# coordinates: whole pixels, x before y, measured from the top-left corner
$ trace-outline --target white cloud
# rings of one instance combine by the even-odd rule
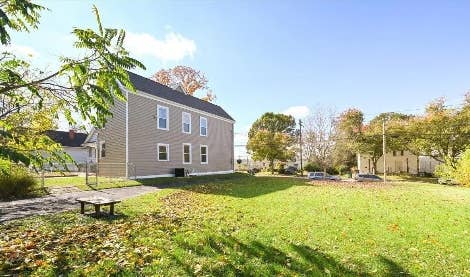
[[[292,106],[283,111],[282,113],[287,115],[291,115],[296,118],[299,119],[304,118],[310,114],[310,109],[306,106]]]
[[[193,40],[189,39],[178,33],[170,32],[165,35],[164,39],[160,40],[149,34],[145,33],[137,33],[127,32],[125,42],[125,47],[132,53],[139,56],[152,56],[162,61],[179,61],[188,56],[192,57],[196,50],[196,44]]]
[[[13,44],[9,44],[11,45],[4,46],[0,46],[0,52],[9,52],[15,55],[25,57],[38,58],[39,54],[35,49],[29,46]]]

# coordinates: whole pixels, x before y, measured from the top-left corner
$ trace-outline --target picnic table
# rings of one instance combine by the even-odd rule
[[[97,215],[101,212],[100,211],[101,206],[110,206],[109,213],[109,215],[114,215],[114,204],[121,202],[120,200],[115,200],[102,197],[89,197],[85,198],[78,198],[75,200],[81,204],[81,211],[80,209],[81,214],[84,214],[85,210],[85,204],[89,204],[94,205],[95,210],[95,214]]]

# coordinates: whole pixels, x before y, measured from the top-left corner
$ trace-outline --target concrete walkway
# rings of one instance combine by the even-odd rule
[[[80,191],[61,193],[60,192],[49,195],[43,197],[5,202],[0,202],[0,223],[11,220],[28,216],[50,214],[79,208],[79,204],[76,202],[76,198],[96,196],[109,198],[119,200],[130,198],[160,190],[158,187],[146,186],[134,186],[130,187],[105,189],[97,191]]]

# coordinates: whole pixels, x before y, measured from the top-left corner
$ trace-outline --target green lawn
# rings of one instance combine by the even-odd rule
[[[432,184],[399,182],[393,185],[383,185],[318,183],[312,184],[299,179],[267,177],[251,177],[235,174],[212,182],[210,178],[200,179],[197,185],[169,189],[125,201],[116,207],[121,216],[110,219],[97,219],[71,212],[16,221],[0,227],[0,270],[6,273],[32,273],[38,276],[65,274],[80,275],[163,275],[170,276],[193,275],[243,275],[256,276],[291,275],[330,276],[398,276],[403,275],[436,276],[470,276],[470,189]]]
[[[399,182],[411,182],[428,183],[432,183],[437,184],[438,178],[432,177],[422,177],[404,174],[405,175],[393,175],[387,176],[387,180],[389,180]],[[382,178],[382,175],[378,175],[381,176]]]
[[[49,188],[56,187],[68,187],[73,186],[78,188],[82,190],[86,190],[99,189],[120,187],[133,186],[142,184],[136,180],[130,180],[115,178],[105,178],[100,177],[98,186],[94,185],[89,185],[91,186],[86,185],[86,178],[81,176],[68,176],[66,177],[59,177],[45,178],[45,186]],[[90,181],[96,182],[96,179],[93,177]]]
[[[168,177],[160,178],[154,178],[133,180],[117,178],[99,177],[98,185],[86,185],[85,177],[81,176],[71,176],[59,177],[45,178],[45,186],[49,188],[60,187],[68,187],[73,186],[83,190],[90,190],[125,187],[131,186],[146,185],[178,186],[197,183],[202,183],[215,180],[222,181],[228,178],[232,178],[232,175],[222,175],[218,176],[199,176],[183,178]],[[94,176],[90,181],[96,182]]]

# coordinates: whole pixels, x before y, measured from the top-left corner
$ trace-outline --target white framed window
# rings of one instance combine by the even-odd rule
[[[208,149],[207,145],[200,145],[200,156],[201,164],[208,164]]]
[[[208,123],[207,118],[204,117],[200,117],[200,136],[207,136],[208,130],[208,125],[207,127]]]
[[[164,106],[157,105],[157,123],[158,129],[167,130],[169,130],[169,108]]]
[[[157,148],[158,161],[168,161],[170,160],[169,151],[169,144],[158,143]]]
[[[182,132],[187,134],[191,134],[191,114],[186,112],[182,112]]]
[[[191,144],[189,143],[183,143],[183,164],[191,164],[192,158],[191,148]]]

